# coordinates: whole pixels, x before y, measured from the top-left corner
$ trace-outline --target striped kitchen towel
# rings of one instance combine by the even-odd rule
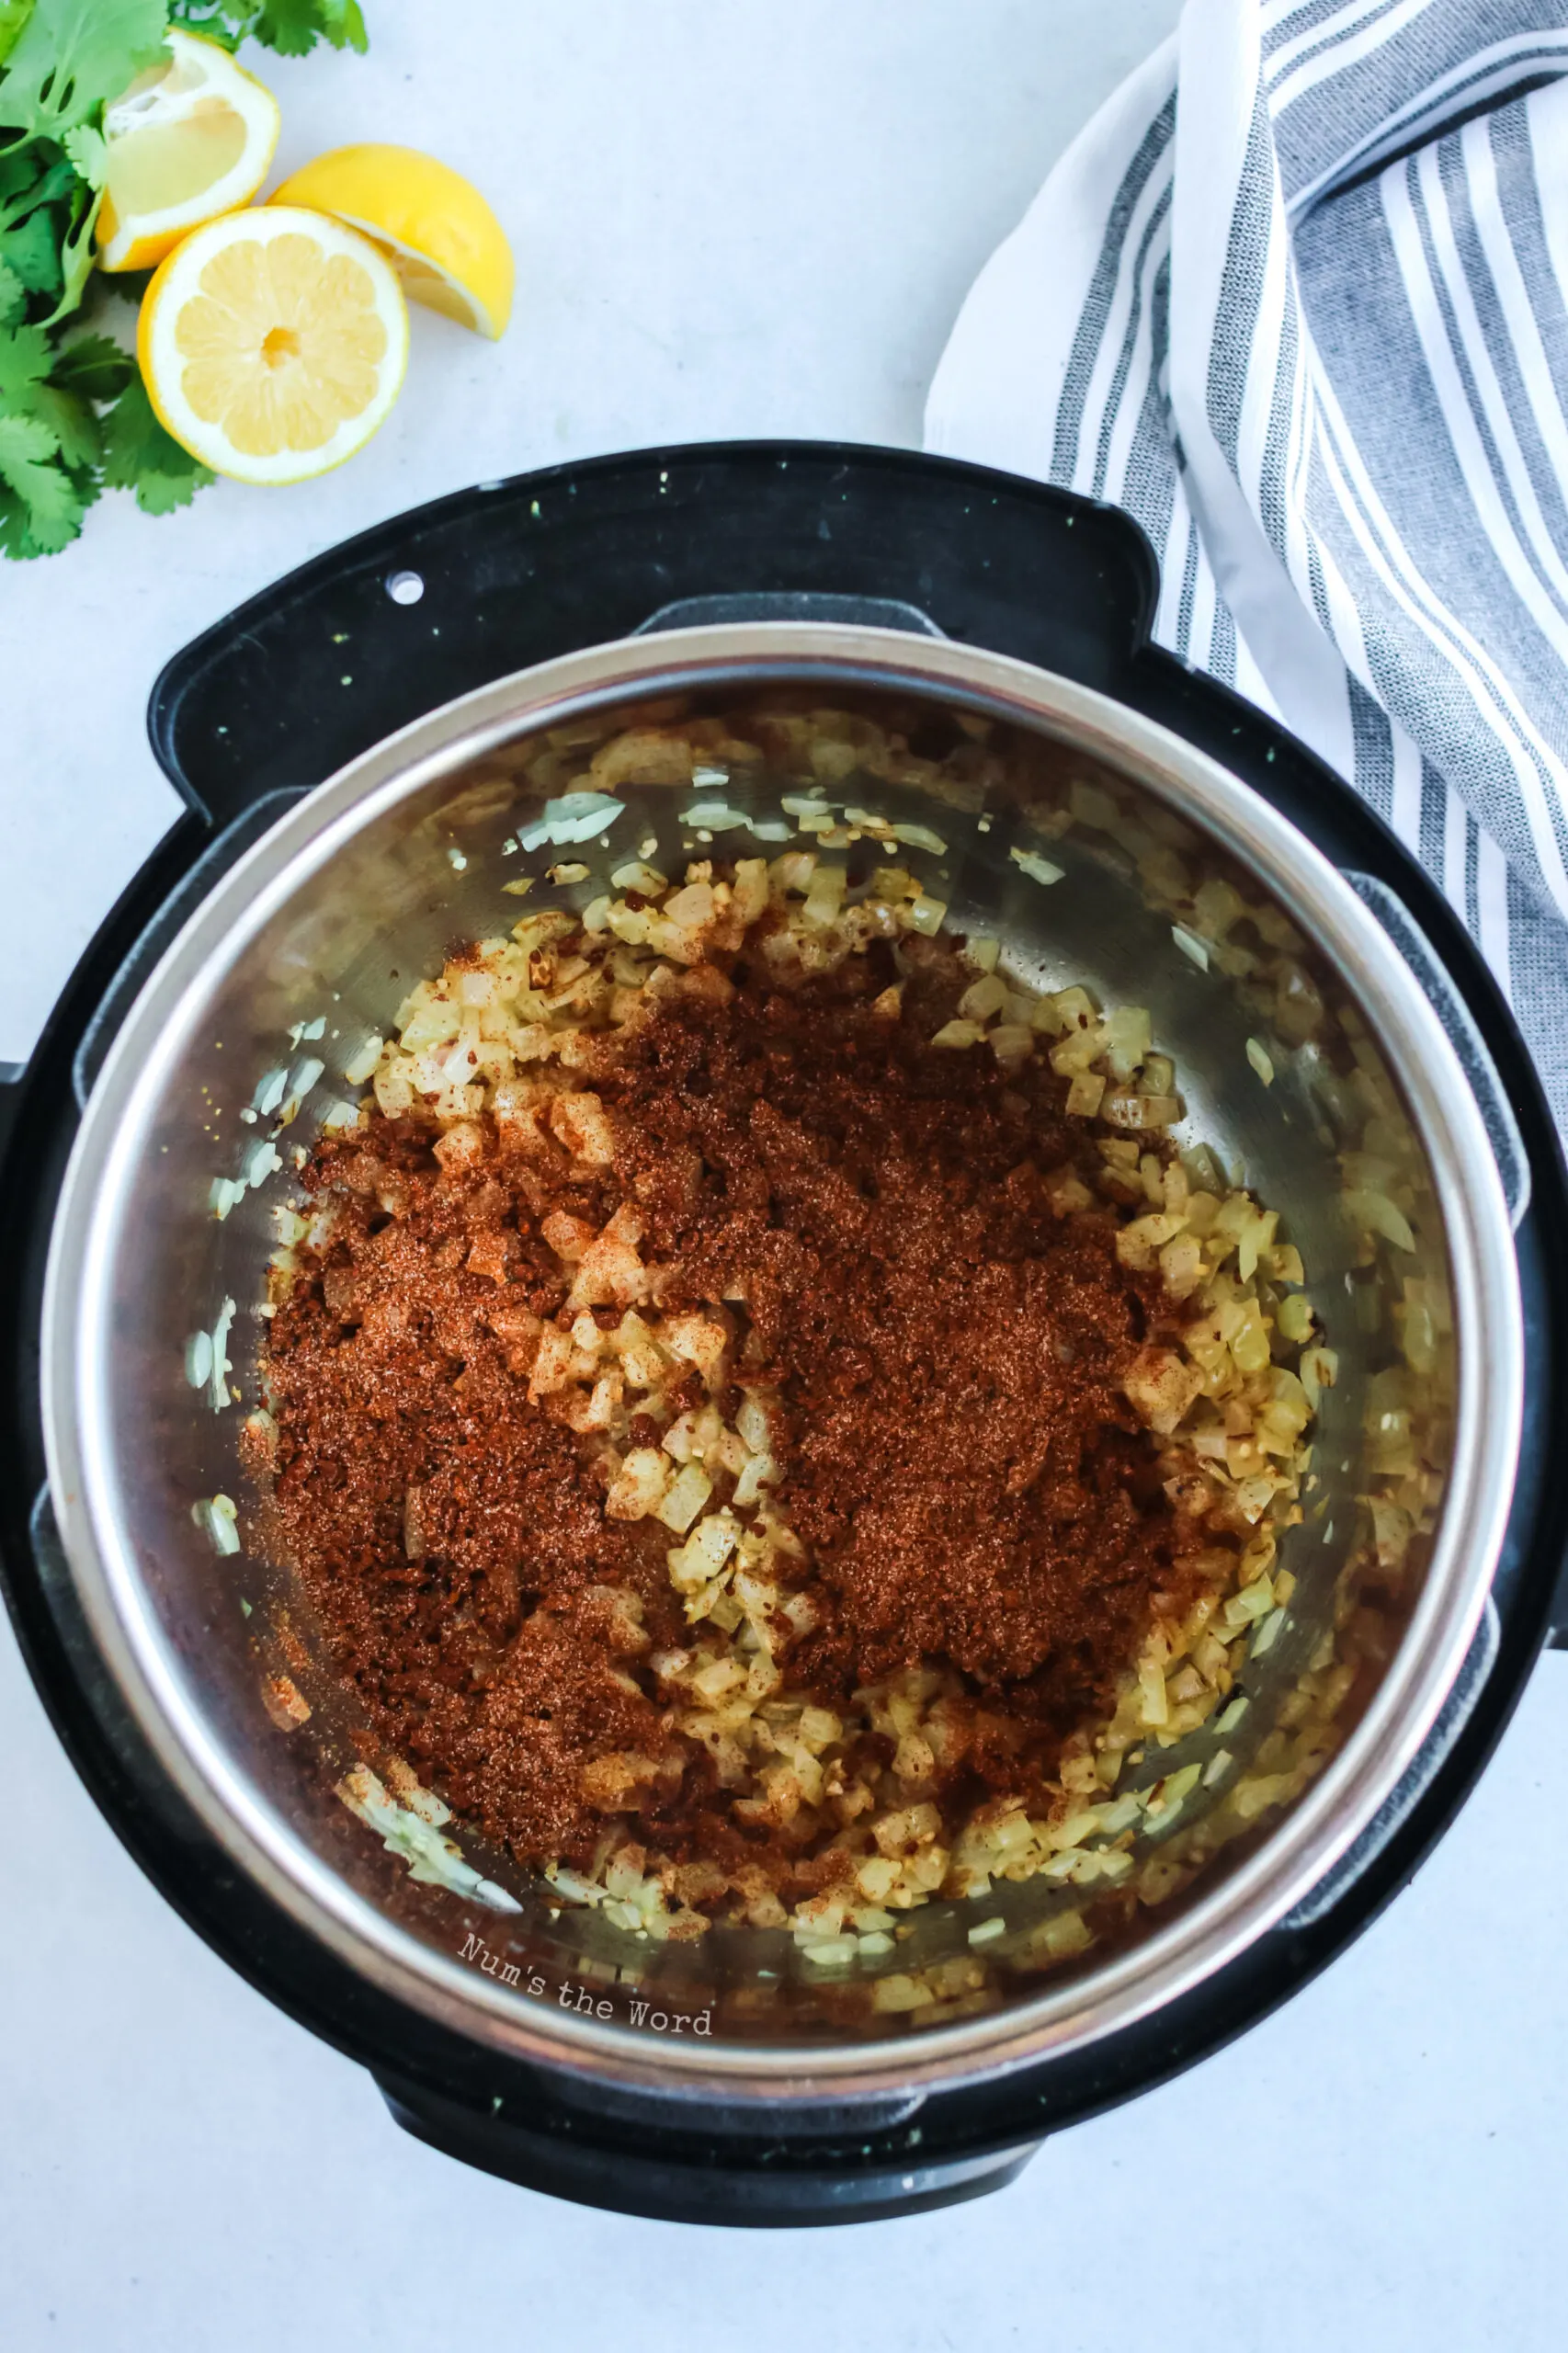
[[[1568,1127],[1568,6],[1540,0],[1187,0],[1178,32],[1111,99],[1059,164],[1020,226],[987,266],[960,313],[928,398],[928,447],[1066,484],[1131,509],[1163,563],[1157,639],[1274,712],[1358,787],[1430,870],[1467,923],[1516,1007],[1562,1125]]]

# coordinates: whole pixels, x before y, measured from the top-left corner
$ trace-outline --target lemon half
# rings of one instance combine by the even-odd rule
[[[106,188],[96,228],[100,267],[110,272],[145,269],[159,262],[188,231],[251,199],[266,176],[278,139],[279,109],[270,92],[214,41],[175,28],[167,34],[169,55],[142,74],[105,111]]]
[[[268,207],[228,214],[197,230],[165,259],[148,289],[138,323],[138,357],[153,406],[162,424],[187,449],[213,470],[253,483],[292,483],[324,472],[360,449],[385,419],[402,382],[408,347],[407,309],[393,269],[372,244],[336,221],[304,210]]]
[[[414,148],[368,142],[330,151],[289,177],[269,201],[274,204],[303,205],[330,213],[380,244],[398,273],[408,297],[494,339],[502,334],[509,319],[514,291],[514,261],[506,236],[492,209],[475,188],[449,166]]]

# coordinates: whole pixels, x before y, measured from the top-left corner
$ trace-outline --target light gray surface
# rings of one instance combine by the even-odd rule
[[[1328,1977],[1234,2049],[1156,2096],[1055,2143],[1010,2192],[947,2215],[806,2239],[684,2232],[571,2210],[469,2174],[394,2132],[366,2077],[285,2021],[212,1960],[143,1883],[78,1788],[1,1631],[0,1720],[25,1805],[0,1913],[0,2333],[9,2353],[256,2353],[281,2343],[407,2353],[440,2344],[638,2346],[642,2353],[1025,2347],[1072,2353],[1150,2336],[1168,2353],[1540,2349],[1560,2344],[1561,2120],[1568,2099],[1568,1824],[1557,1790],[1568,1660],[1545,1661],[1484,1787],[1419,1882]],[[422,316],[405,399],[375,445],[342,474],[302,493],[210,492],[166,524],[108,500],[67,557],[0,575],[7,700],[0,797],[0,1058],[24,1053],[71,958],[173,810],[140,733],[146,689],[166,654],[234,600],[353,529],[478,475],[658,438],[783,431],[913,441],[925,381],[967,280],[1091,104],[1175,17],[1162,0],[469,0],[459,9],[371,0],[372,58],[264,66],[286,105],[285,167],[337,141],[377,134],[425,143],[478,172],[517,236],[522,284],[517,326],[498,351]]]

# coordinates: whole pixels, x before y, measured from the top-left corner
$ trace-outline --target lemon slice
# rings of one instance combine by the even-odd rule
[[[176,28],[167,35],[169,56],[140,74],[105,111],[106,191],[96,227],[100,267],[110,272],[145,269],[159,262],[189,230],[252,199],[268,170],[278,136],[279,110],[272,94],[216,42]]]
[[[510,316],[514,287],[514,257],[501,223],[479,191],[456,171],[420,151],[397,145],[368,143],[331,150],[295,174],[278,189],[269,202],[309,206],[334,215],[374,240],[386,253],[409,298],[494,339],[500,336]]]
[[[159,267],[144,297],[138,325],[138,358],[153,406],[162,424],[187,449],[213,470],[256,484],[295,482],[324,472],[358,451],[384,421],[401,385],[407,357],[408,316],[399,282],[387,260],[367,241],[332,218],[302,210],[267,207],[227,214],[193,232]]]

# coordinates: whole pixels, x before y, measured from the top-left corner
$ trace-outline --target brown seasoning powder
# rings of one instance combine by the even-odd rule
[[[587,1860],[613,1816],[671,1859],[766,1867],[771,1883],[799,1891],[832,1881],[837,1863],[789,1833],[738,1822],[704,1749],[679,1734],[645,1657],[691,1639],[665,1567],[666,1528],[605,1518],[602,1441],[578,1438],[527,1396],[532,1317],[565,1324],[566,1274],[540,1228],[558,1210],[599,1228],[629,1199],[645,1222],[644,1258],[668,1269],[660,1311],[699,1305],[733,1323],[736,1381],[776,1386],[783,1402],[778,1507],[812,1555],[799,1572],[820,1623],[786,1658],[786,1691],[843,1712],[860,1686],[909,1664],[949,1665],[962,1677],[964,1723],[934,1794],[954,1826],[989,1794],[1040,1795],[1069,1734],[1109,1704],[1155,1610],[1176,1611],[1198,1587],[1197,1550],[1215,1540],[1166,1500],[1155,1448],[1119,1387],[1133,1351],[1170,1328],[1158,1282],[1118,1264],[1114,1210],[1053,1212],[1042,1175],[1072,1163],[1093,1183],[1096,1128],[1062,1113],[1063,1085],[1039,1057],[1006,1074],[985,1048],[942,1051],[926,1043],[957,994],[951,957],[933,953],[893,1018],[871,1002],[892,975],[877,950],[788,994],[738,966],[729,1003],[671,1002],[621,1036],[593,1081],[614,1120],[617,1158],[601,1171],[514,1142],[487,1118],[469,1154],[441,1154],[433,1124],[381,1119],[317,1149],[304,1181],[338,1211],[328,1242],[299,1252],[297,1278],[271,1324],[266,1373],[278,1431],[267,1518],[321,1613],[333,1660],[383,1737],[520,1861]],[[657,1768],[631,1789],[585,1768],[628,1754]]]

